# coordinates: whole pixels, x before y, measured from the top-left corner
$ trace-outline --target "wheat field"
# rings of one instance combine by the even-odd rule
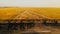
[[[53,18],[53,19],[60,19],[60,8],[30,8],[29,6],[28,8],[24,8],[24,7],[2,7],[0,8],[0,20],[10,20],[10,19],[39,19],[39,18]],[[54,27],[54,26],[45,26],[45,25],[40,25],[40,26],[37,24],[38,26],[35,27],[30,29],[29,29],[29,31],[36,31],[37,32],[38,31],[39,32],[40,31],[44,32],[45,31],[49,32],[49,34],[53,33],[52,34],[60,34],[60,27],[58,26],[57,27]],[[19,29],[15,31],[15,30],[13,31],[14,34],[20,34],[20,30]],[[7,31],[4,30],[5,31],[1,30],[3,33],[4,31],[7,32],[8,30]],[[38,26],[39,26],[39,27]],[[10,32],[10,31],[9,32]]]
[[[56,18],[54,19],[59,18],[60,18],[60,8],[25,8],[21,7],[23,8],[17,7],[4,7],[6,8],[3,7],[1,8],[0,9],[0,19],[4,20],[9,19],[24,19],[28,18],[32,19],[45,18]]]

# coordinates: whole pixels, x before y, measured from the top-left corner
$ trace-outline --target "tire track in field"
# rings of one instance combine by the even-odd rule
[[[29,18],[34,19],[30,17],[33,17],[34,15],[38,17],[38,18],[35,19],[45,18],[49,18],[45,16],[37,13],[33,11],[26,10],[16,16],[15,19],[24,19]],[[26,18],[22,18],[26,16],[27,16]],[[29,15],[30,15],[30,16],[29,17]]]
[[[9,19],[14,19],[12,20],[17,19],[15,18],[24,12],[25,11],[20,11],[15,15],[13,16]]]

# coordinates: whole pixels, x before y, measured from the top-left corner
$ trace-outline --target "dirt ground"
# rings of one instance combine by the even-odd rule
[[[36,26],[25,30],[26,31],[21,31],[19,28],[19,26],[17,30],[4,30],[6,29],[0,30],[0,34],[60,34],[60,26],[47,26],[43,25],[45,26],[41,25],[40,26]]]

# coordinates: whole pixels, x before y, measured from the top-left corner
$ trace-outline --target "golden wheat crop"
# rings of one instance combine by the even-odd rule
[[[10,7],[6,8],[2,7],[1,9],[0,7],[0,19],[4,20],[7,19],[26,19],[26,18],[30,19],[28,18],[32,19],[36,19],[37,17],[37,19],[42,18],[60,18],[60,8],[22,8],[18,7],[20,8],[14,7]]]

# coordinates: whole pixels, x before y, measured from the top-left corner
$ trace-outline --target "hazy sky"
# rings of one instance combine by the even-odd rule
[[[0,0],[0,6],[16,6],[29,7],[60,7],[60,0]]]

